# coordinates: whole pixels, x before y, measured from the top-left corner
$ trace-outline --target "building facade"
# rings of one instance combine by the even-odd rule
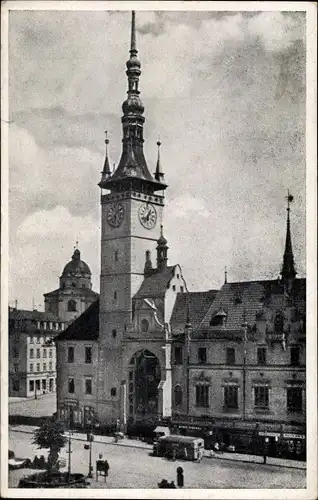
[[[237,449],[251,449],[258,453],[266,445],[268,453],[305,457],[306,408],[306,280],[296,278],[291,241],[289,211],[288,203],[287,234],[281,276],[275,280],[224,283],[199,325],[192,325],[191,317],[196,317],[190,306],[186,326],[178,321],[180,314],[177,301],[172,317],[173,357],[172,381],[173,391],[173,420],[175,432],[190,433],[196,431],[206,436],[207,442],[222,442],[227,446],[233,446]]]
[[[64,330],[65,324],[52,314],[36,311],[19,310],[11,307],[9,310],[9,396],[24,397],[35,397],[50,392],[55,392],[56,388],[56,350],[53,341],[54,337]]]

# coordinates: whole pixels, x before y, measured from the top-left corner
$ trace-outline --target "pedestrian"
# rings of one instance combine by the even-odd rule
[[[184,459],[187,460],[188,458],[188,454],[187,449],[188,448],[184,447]]]
[[[176,471],[177,473],[177,485],[180,489],[181,488],[184,486],[184,481],[183,468],[181,467],[177,467]]]

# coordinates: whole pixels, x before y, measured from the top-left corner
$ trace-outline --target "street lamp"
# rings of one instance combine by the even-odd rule
[[[246,348],[247,336],[248,326],[246,318],[246,309],[244,309],[243,316],[243,321],[242,325],[243,329],[243,336],[244,334],[243,341],[243,420],[245,420],[246,410]]]
[[[91,408],[90,407],[89,414],[89,418],[88,423],[90,427],[89,426],[89,431],[87,434],[87,439],[89,443],[89,445],[84,445],[84,449],[89,449],[89,465],[88,478],[92,478],[93,477],[92,456],[92,442],[94,441],[93,428],[93,422],[94,416]]]

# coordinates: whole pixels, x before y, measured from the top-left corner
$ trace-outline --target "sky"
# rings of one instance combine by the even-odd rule
[[[155,171],[158,135],[161,142],[161,159],[167,185],[164,219],[164,233],[169,245],[169,264],[180,263],[189,290],[198,291],[219,288],[224,281],[224,267],[228,272],[228,281],[275,279],[281,270],[286,231],[286,197],[288,188],[294,197],[291,209],[291,226],[294,255],[298,276],[305,277],[305,184],[306,180],[305,127],[305,12],[236,12],[136,11],[137,45],[142,73],[140,79],[141,98],[145,106],[144,149],[150,173]],[[100,256],[100,190],[98,184],[104,160],[104,131],[108,130],[110,159],[117,165],[121,154],[121,106],[126,97],[127,85],[125,66],[129,53],[131,15],[129,11],[10,11],[9,18],[9,300],[11,306],[17,299],[19,308],[43,310],[43,294],[57,288],[62,269],[70,259],[77,240],[83,260],[91,267],[94,291],[99,291]]]

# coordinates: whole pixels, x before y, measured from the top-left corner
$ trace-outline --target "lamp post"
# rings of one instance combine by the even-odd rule
[[[94,416],[91,408],[90,407],[89,414],[89,422],[88,420],[89,426],[89,431],[87,435],[87,438],[89,442],[89,465],[88,478],[92,478],[93,476],[92,457],[92,444],[94,439],[93,434],[93,422]]]
[[[67,450],[68,456],[68,478],[70,481],[71,473],[71,455],[72,451],[71,446],[71,418],[70,411],[71,413],[71,409],[69,406],[68,411],[68,426],[69,430],[68,443],[68,452]]]
[[[243,329],[243,336],[244,334],[243,341],[243,420],[245,420],[246,412],[246,352],[247,332],[248,326],[246,318],[246,309],[244,309],[243,316],[243,321],[242,325]]]

